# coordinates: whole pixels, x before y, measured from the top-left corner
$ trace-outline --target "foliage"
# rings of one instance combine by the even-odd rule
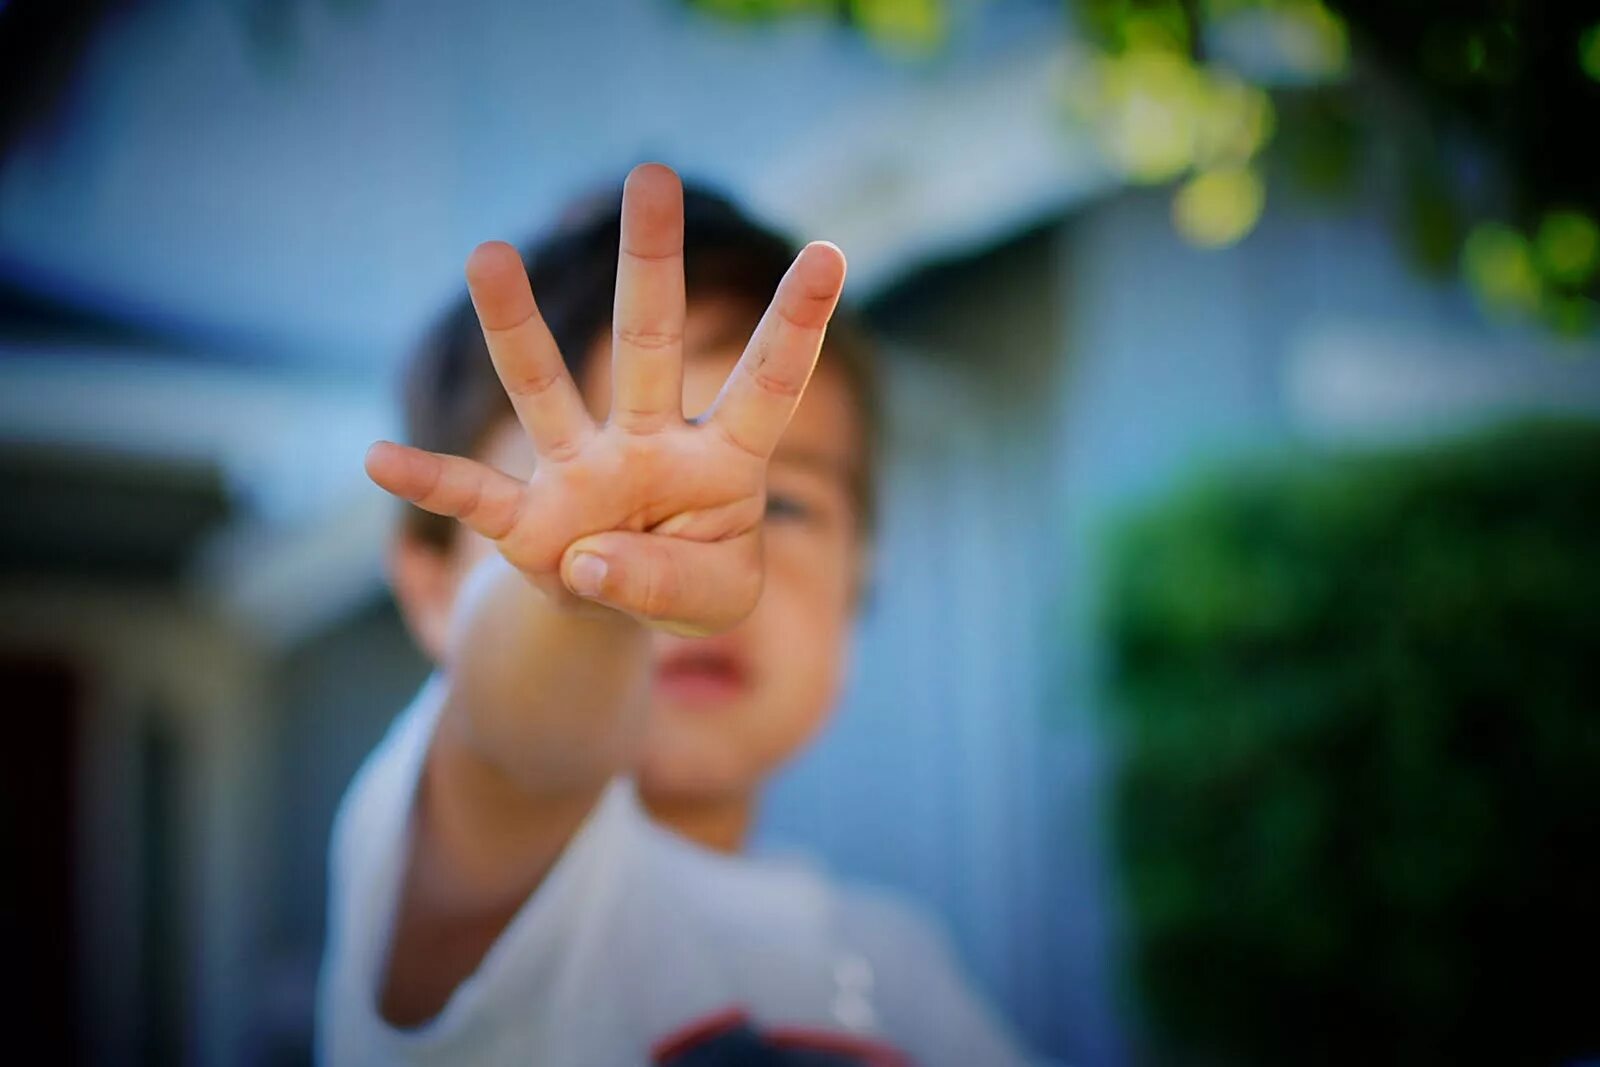
[[[762,21],[799,16],[829,18],[857,29],[887,51],[912,56],[928,56],[945,42],[948,31],[948,0],[686,0],[690,5],[712,15],[735,20]]]
[[[1116,541],[1106,608],[1117,755],[1112,822],[1130,929],[1132,978],[1167,1063],[1565,1063],[1600,1052],[1593,969],[1600,956],[1600,554],[1600,424],[1533,424],[1421,451],[1338,460],[1205,484],[1130,521]]]
[[[1387,161],[1401,172],[1393,210],[1401,236],[1421,266],[1434,269],[1456,264],[1486,309],[1499,316],[1537,318],[1567,333],[1582,334],[1594,327],[1600,280],[1600,186],[1593,182],[1592,144],[1584,132],[1600,109],[1600,14],[1577,3],[1474,0],[1449,5],[1363,0],[1078,0],[1079,21],[1095,50],[1074,82],[1075,113],[1097,134],[1103,151],[1132,181],[1184,180],[1173,203],[1179,230],[1199,245],[1227,245],[1247,234],[1261,210],[1260,182],[1247,180],[1277,127],[1283,128],[1282,170],[1309,186],[1332,192],[1351,182],[1360,165]],[[1129,158],[1125,144],[1143,143],[1146,156]],[[1218,142],[1235,146],[1230,155],[1215,152]]]
[[[1426,122],[1406,144],[1405,162],[1416,178],[1420,203],[1439,220],[1454,216],[1456,225],[1431,235],[1435,243],[1460,250],[1460,265],[1487,308],[1498,314],[1539,318],[1567,333],[1586,333],[1596,325],[1600,284],[1600,249],[1595,220],[1600,217],[1600,183],[1595,183],[1592,128],[1600,107],[1600,68],[1593,61],[1600,30],[1600,9],[1590,0],[1457,0],[1449,4],[1395,3],[1391,0],[1335,0],[1370,64],[1401,79],[1422,104]],[[1488,149],[1491,176],[1462,144],[1469,140]]]
[[[1573,336],[1589,333],[1600,316],[1600,184],[1594,181],[1592,125],[1600,110],[1600,12],[1584,0],[1459,0],[1453,3],[1397,3],[1392,0],[1071,0],[1078,54],[1062,91],[1064,119],[1086,133],[1108,165],[1133,184],[1179,183],[1173,198],[1173,224],[1191,243],[1224,248],[1247,236],[1263,212],[1267,182],[1262,171],[1269,147],[1292,180],[1323,193],[1342,191],[1364,170],[1398,169],[1392,207],[1397,232],[1423,269],[1457,269],[1492,316],[1538,320]],[[804,14],[835,17],[896,52],[932,56],[949,37],[958,12],[976,5],[955,0],[686,0],[701,9],[749,20]]]

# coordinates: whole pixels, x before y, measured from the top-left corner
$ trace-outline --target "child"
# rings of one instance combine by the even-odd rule
[[[742,855],[764,781],[815,734],[836,701],[871,531],[873,388],[862,337],[840,321],[816,363],[845,278],[843,255],[827,243],[793,251],[717,197],[684,191],[670,169],[646,164],[629,174],[621,204],[570,221],[531,255],[532,292],[523,260],[506,244],[480,245],[466,266],[473,307],[460,306],[419,356],[407,385],[410,447],[380,442],[368,453],[367,472],[385,490],[426,510],[410,512],[390,556],[392,583],[410,629],[439,669],[356,777],[338,816],[332,849],[329,941],[319,1000],[319,1056],[330,1063],[709,1064],[1008,1064],[1020,1059],[1013,1042],[967,986],[937,932],[894,900],[841,888],[807,866]]]

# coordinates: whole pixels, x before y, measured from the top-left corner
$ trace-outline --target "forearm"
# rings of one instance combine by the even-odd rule
[[[629,764],[639,742],[648,695],[650,662],[647,632],[634,618],[605,608],[559,600],[543,592],[498,557],[490,557],[467,578],[459,599],[444,672],[446,698],[435,746],[462,749],[454,759],[480,763],[533,802],[595,788]]]
[[[626,616],[604,609],[572,610],[540,592],[522,575],[494,556],[469,577],[459,599],[444,675],[446,701],[428,751],[412,814],[411,842],[382,996],[383,1015],[396,1025],[415,1025],[435,1014],[462,979],[473,970],[527,895],[534,892],[597,800],[606,782],[630,762],[643,721],[649,674],[648,645],[643,627]]]

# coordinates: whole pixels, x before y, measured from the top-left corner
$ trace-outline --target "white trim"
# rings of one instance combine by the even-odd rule
[[[1403,441],[1463,430],[1520,415],[1600,415],[1600,348],[1572,346],[1564,352],[1559,341],[1536,333],[1471,334],[1377,323],[1326,324],[1308,330],[1292,345],[1284,374],[1285,407],[1296,427],[1310,438],[1351,443]]]

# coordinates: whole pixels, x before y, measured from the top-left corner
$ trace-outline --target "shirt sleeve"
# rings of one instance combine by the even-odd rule
[[[625,781],[612,782],[534,893],[524,902],[472,973],[459,984],[437,1016],[416,1028],[397,1029],[382,1019],[378,1004],[410,840],[412,810],[422,766],[442,704],[441,684],[433,679],[399,718],[351,782],[335,820],[329,859],[328,929],[317,999],[316,1044],[318,1063],[336,1065],[422,1063],[502,1062],[512,1053],[542,1062],[529,1040],[559,1041],[562,1031],[557,1018],[563,968],[609,919],[638,821]]]
[[[350,1063],[362,1060],[363,1031],[378,1023],[376,977],[383,963],[404,860],[412,797],[439,709],[437,681],[430,681],[362,764],[341,801],[333,823],[328,860],[327,930],[317,995],[316,1044],[318,1063]]]

